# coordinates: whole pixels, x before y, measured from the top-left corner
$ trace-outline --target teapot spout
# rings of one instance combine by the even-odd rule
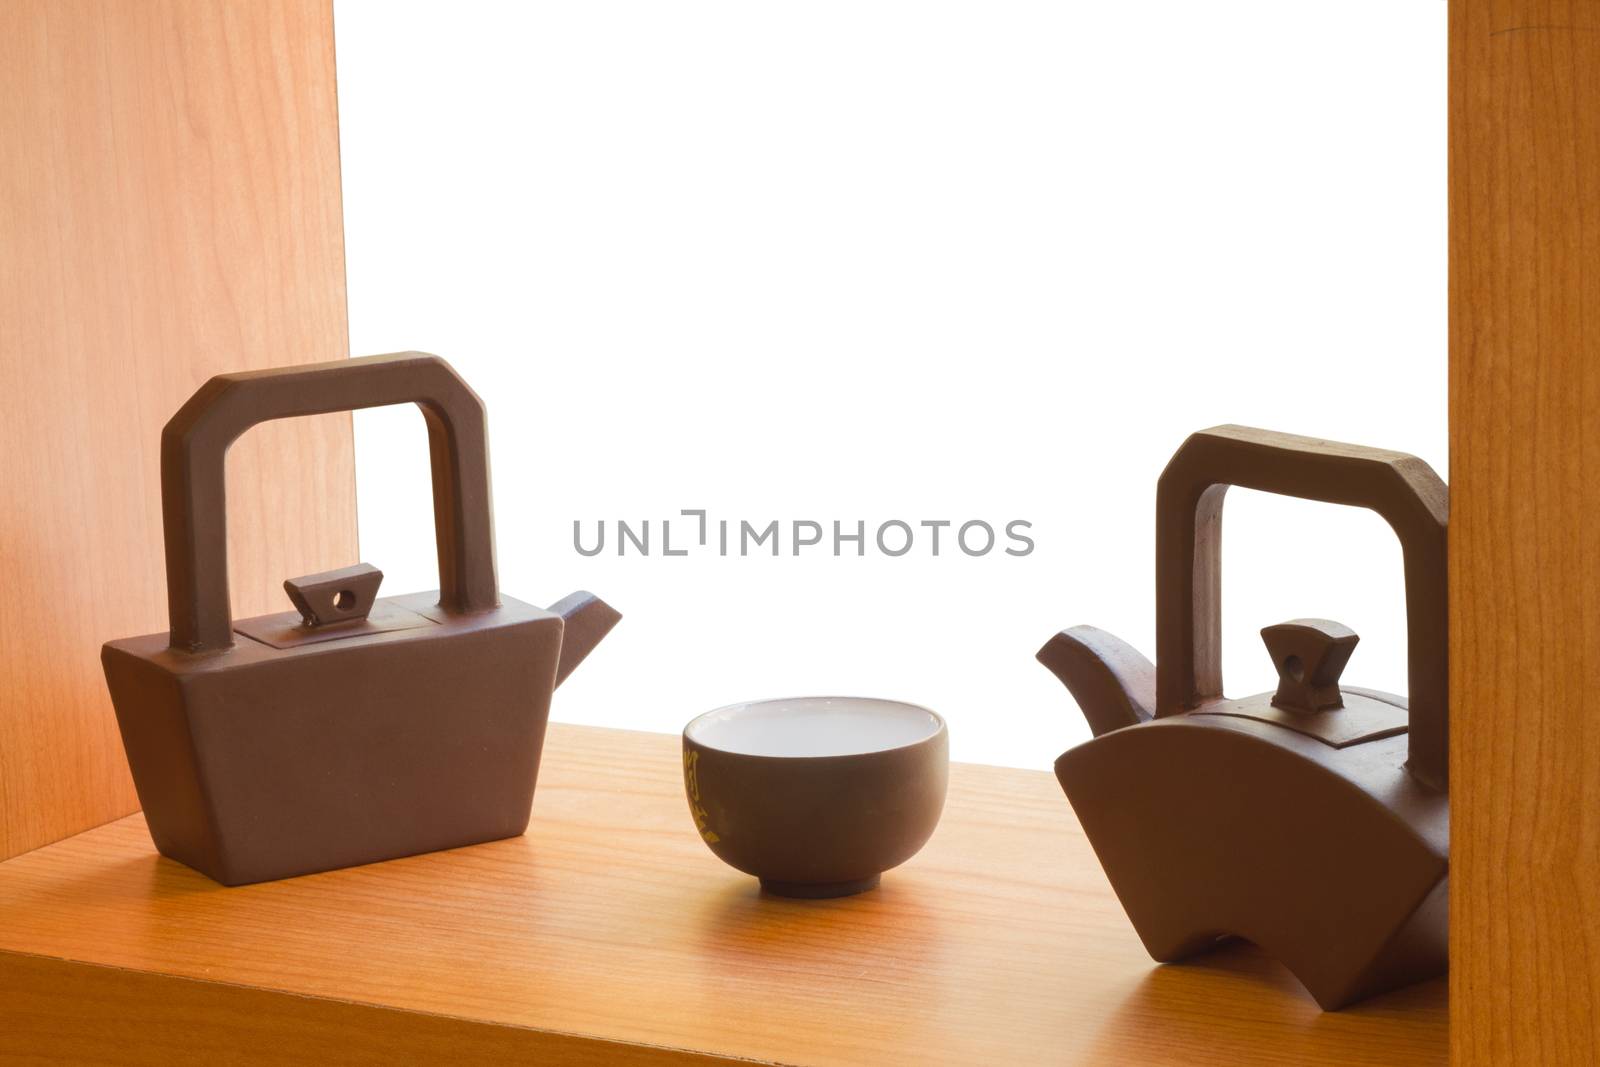
[[[1091,626],[1077,626],[1057,634],[1039,650],[1036,658],[1063,682],[1079,705],[1095,736],[1149,720],[1154,716],[1156,685],[1155,668],[1141,653],[1114,635]]]
[[[621,618],[621,614],[591,593],[579,590],[562,599],[547,609],[564,620],[564,629],[555,678],[555,685],[559,686],[609,632]]]

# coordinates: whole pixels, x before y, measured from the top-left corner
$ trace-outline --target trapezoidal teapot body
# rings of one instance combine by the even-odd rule
[[[500,595],[495,569],[484,404],[443,360],[416,352],[214,377],[173,417],[162,434],[162,478],[170,631],[107,643],[101,657],[139,798],[158,851],[231,886],[515,836],[527,827],[552,692],[618,620],[617,613],[587,592],[574,594],[547,610]],[[380,571],[365,564],[284,582],[294,610],[242,621],[231,619],[226,556],[224,461],[227,446],[249,427],[266,420],[410,402],[420,406],[428,426],[441,589],[379,599]]]
[[[1068,686],[1097,736],[1058,758],[1055,772],[1131,921],[1153,959],[1177,962],[1231,937],[1244,937],[1284,963],[1325,1010],[1442,973],[1447,965],[1448,834],[1446,541],[1447,489],[1427,464],[1409,455],[1227,425],[1193,434],[1176,453],[1159,480],[1157,510],[1157,663],[1106,632],[1085,625],[1061,632],[1037,656]],[[1230,485],[1376,510],[1394,527],[1405,556],[1410,696],[1342,686],[1339,677],[1359,638],[1329,619],[1297,619],[1262,630],[1280,679],[1277,691],[1236,700],[1223,696],[1220,667],[1220,527],[1223,496]]]

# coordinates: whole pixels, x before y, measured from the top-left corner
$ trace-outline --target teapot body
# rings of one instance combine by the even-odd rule
[[[442,610],[437,592],[379,599],[371,615],[390,627],[312,641],[295,637],[296,612],[237,622],[233,647],[199,656],[173,650],[165,633],[114,641],[103,647],[102,660],[126,752],[153,840],[160,852],[229,886],[274,879],[519,835],[527,826],[562,641],[563,619],[551,612],[508,598],[489,611],[462,613]]]
[[[1337,1009],[1371,995],[1441,973],[1447,963],[1448,799],[1406,772],[1407,738],[1402,730],[1338,747],[1326,740],[1261,719],[1208,711],[1205,705],[1190,712],[1157,718],[1104,734],[1061,755],[1054,770],[1130,920],[1152,958],[1165,962],[1189,959],[1233,935],[1265,947],[1289,968],[1324,1009]]]

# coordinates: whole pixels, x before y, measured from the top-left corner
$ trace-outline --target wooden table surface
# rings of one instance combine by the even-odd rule
[[[0,1059],[44,1051],[104,1062],[396,1062],[487,1062],[513,1055],[538,1056],[541,1063],[691,1063],[739,1060],[792,1064],[997,1063],[1442,1064],[1448,1047],[1445,983],[1438,980],[1337,1013],[1322,1014],[1284,970],[1245,946],[1222,949],[1201,965],[1155,966],[1141,950],[1054,779],[1045,773],[956,764],[944,821],[925,851],[858,898],[810,902],[761,897],[754,881],[720,864],[696,838],[682,793],[677,737],[553,725],[527,836],[518,839],[272,884],[226,889],[156,854],[137,815],[0,864]]]

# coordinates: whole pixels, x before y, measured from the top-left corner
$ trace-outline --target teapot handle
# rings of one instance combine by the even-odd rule
[[[408,352],[266,370],[217,375],[204,384],[167,423],[162,434],[161,473],[171,649],[187,652],[217,651],[232,646],[231,604],[228,583],[224,458],[231,443],[251,427],[263,421],[414,402],[422,411],[429,432],[441,605],[451,611],[486,610],[499,604],[491,515],[485,406],[445,360],[426,353]]]
[[[1229,485],[1300,498],[1370,508],[1384,518],[1395,531],[1403,550],[1408,628],[1409,718],[1409,771],[1425,784],[1443,790],[1448,783],[1448,659],[1447,544],[1448,488],[1426,462],[1407,454],[1232,425],[1207,429],[1191,435],[1169,461],[1158,483],[1156,546],[1157,620],[1156,717],[1177,714],[1222,697],[1220,618],[1220,552],[1222,505]]]

